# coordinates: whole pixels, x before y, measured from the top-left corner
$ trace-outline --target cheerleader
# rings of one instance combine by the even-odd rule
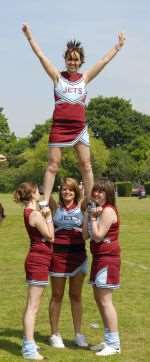
[[[71,178],[66,178],[60,188],[59,195],[59,203],[54,205],[54,201],[50,200],[50,205],[53,210],[53,219],[55,231],[55,239],[53,247],[53,255],[50,269],[52,294],[50,304],[50,316],[51,334],[49,341],[52,346],[58,348],[64,348],[65,346],[59,330],[59,323],[61,307],[67,278],[69,278],[69,295],[75,336],[74,339],[75,344],[81,347],[87,347],[88,345],[85,336],[81,333],[82,303],[81,296],[84,279],[87,272],[87,260],[85,246],[85,242],[82,236],[82,231],[83,215],[80,204],[80,190],[79,186],[75,180]]]
[[[96,206],[89,209],[85,216],[83,230],[83,234],[86,239],[89,233],[91,237],[91,244],[90,244],[92,256],[91,276],[90,277],[93,288],[94,297],[104,325],[104,341],[95,346],[91,347],[91,350],[96,351],[96,355],[101,356],[106,356],[120,353],[120,341],[118,327],[117,313],[112,300],[112,294],[114,289],[119,288],[120,282],[120,256],[119,233],[119,217],[115,202],[115,192],[114,185],[109,181],[104,180],[95,184],[92,190],[92,199],[95,203]]]
[[[23,341],[22,350],[23,357],[26,359],[43,360],[44,357],[38,352],[38,348],[34,340],[34,332],[35,322],[41,299],[44,289],[48,284],[50,263],[52,258],[52,243],[54,239],[54,232],[50,208],[46,208],[46,214],[45,219],[37,209],[37,203],[40,197],[38,186],[29,182],[25,182],[18,187],[14,195],[15,201],[21,203],[25,206],[24,211],[24,221],[26,229],[30,239],[30,247],[25,263],[26,280],[28,285],[28,292],[26,306],[23,318],[24,337]]]
[[[82,74],[78,72],[85,60],[84,50],[79,41],[68,41],[64,55],[65,65],[65,71],[59,71],[44,54],[43,52],[34,38],[28,25],[24,23],[22,29],[33,51],[38,58],[54,85],[54,90],[55,106],[53,114],[53,122],[49,137],[49,142],[48,165],[44,179],[44,188],[45,200],[48,202],[53,186],[56,174],[60,166],[62,150],[63,147],[74,147],[80,165],[80,169],[84,185],[86,198],[89,198],[93,184],[93,175],[90,158],[89,139],[85,116],[85,103],[87,92],[87,84],[97,76],[103,69],[116,55],[123,46],[125,42],[125,37],[123,33],[119,33],[117,43],[90,69]]]

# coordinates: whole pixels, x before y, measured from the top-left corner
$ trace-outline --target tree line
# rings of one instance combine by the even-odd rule
[[[137,182],[149,181],[150,177],[150,116],[134,110],[132,106],[131,101],[116,97],[104,97],[101,96],[91,99],[87,107],[87,120],[90,134],[91,146],[91,154],[94,176],[96,178],[100,176],[108,177],[114,181],[128,181]],[[8,192],[14,190],[19,183],[29,179],[42,185],[43,176],[47,163],[47,151],[48,133],[51,126],[52,120],[46,120],[44,124],[40,124],[36,125],[30,134],[26,137],[17,138],[15,133],[11,132],[7,118],[5,116],[2,106],[0,109],[0,153],[7,156],[7,162],[0,163],[0,192]],[[55,188],[60,182],[62,177],[69,176],[75,176],[79,181],[81,177],[76,158],[72,149],[64,149],[62,164],[59,174],[56,178]]]

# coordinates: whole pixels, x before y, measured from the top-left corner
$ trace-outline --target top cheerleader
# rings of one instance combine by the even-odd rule
[[[53,122],[49,137],[49,144],[48,165],[44,179],[44,192],[45,200],[48,202],[53,186],[55,180],[55,176],[59,168],[61,160],[61,151],[63,147],[74,146],[79,161],[81,173],[85,190],[85,196],[89,199],[93,183],[93,173],[90,158],[89,141],[89,137],[86,125],[85,114],[85,102],[87,91],[87,84],[99,74],[103,69],[114,57],[123,46],[125,42],[125,37],[123,33],[119,33],[117,43],[93,66],[82,74],[78,70],[85,61],[84,50],[79,41],[68,41],[64,55],[66,71],[59,71],[44,54],[34,38],[28,25],[24,23],[22,29],[32,49],[40,61],[48,75],[53,80],[54,88],[55,106],[53,114]]]

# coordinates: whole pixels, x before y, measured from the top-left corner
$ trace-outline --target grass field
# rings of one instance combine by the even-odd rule
[[[48,315],[47,311],[50,294],[49,288],[45,291],[42,302],[38,318],[36,329],[36,339],[41,348],[43,355],[47,357],[47,361],[56,362],[77,362],[84,361],[91,362],[100,360],[104,361],[119,362],[150,362],[150,356],[150,251],[150,198],[139,200],[136,198],[118,198],[118,205],[121,216],[121,234],[122,256],[122,281],[120,290],[114,293],[114,299],[118,311],[122,350],[122,354],[118,356],[107,357],[98,357],[88,349],[84,350],[75,347],[73,343],[73,330],[71,318],[70,307],[68,302],[67,289],[62,309],[60,329],[67,347],[63,350],[52,349],[47,342],[47,338],[49,334]],[[0,244],[1,248],[0,257],[0,327],[0,361],[23,361],[20,351],[22,340],[22,326],[21,324],[22,312],[25,303],[26,287],[24,280],[24,260],[28,247],[28,239],[23,225],[22,212],[21,207],[15,204],[12,199],[12,195],[8,195],[0,194],[0,201],[5,207],[7,217],[0,226]],[[83,331],[86,335],[90,344],[98,343],[102,337],[103,331],[102,325],[93,299],[91,287],[88,283],[88,276],[84,284],[83,300],[84,310]],[[99,329],[95,329],[91,327],[91,323],[99,323]],[[89,251],[89,245],[87,242],[87,247]]]

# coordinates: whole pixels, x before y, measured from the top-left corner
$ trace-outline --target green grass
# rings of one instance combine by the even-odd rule
[[[69,304],[66,290],[61,316],[60,329],[67,346],[67,348],[63,350],[52,349],[47,342],[47,338],[49,334],[48,315],[48,303],[50,296],[50,287],[45,291],[42,302],[36,326],[36,339],[42,350],[42,354],[47,357],[47,361],[56,362],[66,361],[77,362],[84,361],[91,362],[100,360],[115,362],[150,362],[150,344],[149,340],[150,330],[150,298],[149,294],[150,276],[150,259],[149,255],[150,225],[150,199],[139,200],[136,198],[119,198],[118,202],[121,218],[122,271],[122,284],[120,290],[114,293],[114,300],[118,311],[122,350],[121,356],[114,356],[105,358],[101,357],[96,357],[94,353],[88,350],[82,350],[73,346],[73,329]],[[26,298],[26,285],[24,279],[24,261],[26,253],[28,249],[28,239],[24,228],[22,214],[22,208],[14,203],[11,195],[0,194],[0,200],[4,206],[6,211],[7,217],[0,225],[0,293],[1,297],[0,310],[0,361],[23,361],[20,351],[22,340],[22,327],[21,320]],[[84,285],[83,298],[84,312],[83,331],[87,336],[89,343],[94,344],[99,342],[103,334],[103,326],[93,299],[91,287],[88,283],[88,276]],[[89,325],[93,322],[99,323],[99,329],[94,329]],[[89,242],[87,246],[89,250]]]

